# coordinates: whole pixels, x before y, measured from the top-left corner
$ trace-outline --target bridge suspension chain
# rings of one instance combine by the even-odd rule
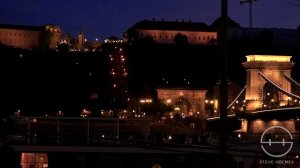
[[[276,84],[262,73],[260,70],[259,73],[263,78],[265,80],[271,84],[280,91],[289,96],[297,99],[300,99],[300,97],[299,96],[289,92],[282,88]]]
[[[231,108],[231,107],[238,99],[245,90],[247,86],[246,84],[243,89],[241,91],[236,97],[227,107],[227,109]]]
[[[298,87],[300,87],[300,84],[293,79],[282,71],[283,76],[290,82],[294,84]]]

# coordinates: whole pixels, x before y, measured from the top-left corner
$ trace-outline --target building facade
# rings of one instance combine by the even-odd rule
[[[51,24],[50,24],[43,26],[35,26],[13,25],[7,25],[2,24],[1,26],[0,24],[0,44],[16,48],[29,49],[38,48],[43,46],[48,48],[53,49],[59,44],[61,36],[61,31],[59,27],[55,25]]]
[[[190,20],[186,22],[185,20],[179,21],[168,21],[160,20],[162,21],[150,20],[144,20],[137,23],[126,31],[125,38],[135,40],[140,39],[146,37],[150,37],[156,42],[160,44],[170,44],[174,43],[174,38],[175,40],[176,35],[181,34],[187,37],[187,43],[194,45],[207,45],[216,43],[217,36],[217,32],[212,30],[209,26],[204,23],[192,22]]]

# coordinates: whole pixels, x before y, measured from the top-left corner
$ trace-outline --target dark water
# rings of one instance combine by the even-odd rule
[[[89,154],[81,153],[83,154],[75,153],[48,153],[49,163],[49,168],[111,168],[151,168],[157,164],[164,168],[193,168],[208,167],[210,168],[219,167],[218,162],[218,157],[213,155],[189,154],[107,154],[87,153]]]

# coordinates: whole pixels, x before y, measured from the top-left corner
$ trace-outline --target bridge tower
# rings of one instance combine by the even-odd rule
[[[249,112],[255,111],[264,108],[270,108],[284,106],[288,104],[290,98],[289,96],[278,91],[278,87],[282,90],[291,93],[291,83],[283,75],[291,76],[291,70],[294,64],[291,61],[291,56],[275,55],[246,55],[247,61],[242,64],[246,70],[246,82],[247,84],[245,96],[246,104],[246,111]],[[273,87],[277,84],[277,88]]]

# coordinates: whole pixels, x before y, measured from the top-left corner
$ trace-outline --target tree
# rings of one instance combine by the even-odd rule
[[[185,45],[189,44],[188,41],[188,37],[186,35],[179,33],[177,33],[174,38],[174,40],[173,40],[175,44],[181,45]]]
[[[57,50],[62,53],[65,53],[69,51],[69,45],[65,43],[61,43],[60,45],[59,43]]]
[[[51,31],[50,30],[46,30],[42,32],[39,39],[40,44],[40,48],[45,49],[49,49],[51,41],[52,41],[53,35]]]

